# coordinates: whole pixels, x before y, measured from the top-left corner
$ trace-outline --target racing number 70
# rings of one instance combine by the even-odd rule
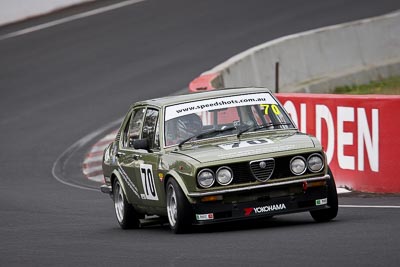
[[[140,167],[142,182],[144,192],[146,196],[146,199],[151,200],[158,200],[158,198],[154,180],[154,177],[152,171],[152,166],[148,164],[141,164]]]
[[[264,114],[267,115],[268,115],[269,109],[270,107],[271,109],[272,110],[274,114],[279,115],[281,113],[277,105],[273,104],[261,104],[262,107],[264,107]]]

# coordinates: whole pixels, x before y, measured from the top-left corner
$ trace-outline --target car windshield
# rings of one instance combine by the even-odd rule
[[[164,133],[166,146],[181,145],[190,140],[197,140],[235,134],[238,138],[245,133],[263,130],[265,131],[279,129],[295,128],[285,111],[269,92],[265,92],[209,99],[190,102],[169,106],[165,108],[165,135]]]

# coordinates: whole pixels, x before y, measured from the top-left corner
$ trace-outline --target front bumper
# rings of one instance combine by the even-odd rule
[[[223,200],[215,202],[197,202],[192,205],[194,213],[193,224],[200,225],[231,221],[251,219],[274,216],[276,215],[302,212],[329,208],[328,201],[328,187],[327,185],[304,189],[301,184],[292,185],[292,187],[289,191],[287,187],[281,187],[270,189],[257,190],[259,192],[242,192],[238,197],[238,201],[225,201],[229,197],[225,194]],[[256,193],[255,199],[248,201],[240,201],[240,199],[248,199]],[[281,194],[275,194],[280,190]],[[230,197],[233,199],[237,196]]]

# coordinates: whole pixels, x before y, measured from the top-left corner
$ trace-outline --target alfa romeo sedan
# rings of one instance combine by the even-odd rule
[[[186,232],[194,225],[201,225],[238,220],[254,219],[298,212],[309,212],[315,221],[322,222],[331,220],[337,216],[338,202],[334,178],[326,161],[326,157],[319,141],[314,137],[300,132],[278,100],[266,88],[240,88],[218,90],[194,94],[161,98],[138,102],[131,106],[122,123],[115,140],[105,149],[103,159],[103,169],[105,184],[101,186],[101,191],[110,195],[114,203],[117,221],[123,229],[140,227],[140,221],[151,215],[167,218],[171,229],[176,233]]]

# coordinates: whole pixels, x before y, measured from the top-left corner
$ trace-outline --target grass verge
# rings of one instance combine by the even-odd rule
[[[347,86],[339,87],[335,88],[334,93],[339,94],[375,94],[396,95],[400,95],[400,76],[394,76],[388,78],[376,81],[373,81],[368,84]]]

